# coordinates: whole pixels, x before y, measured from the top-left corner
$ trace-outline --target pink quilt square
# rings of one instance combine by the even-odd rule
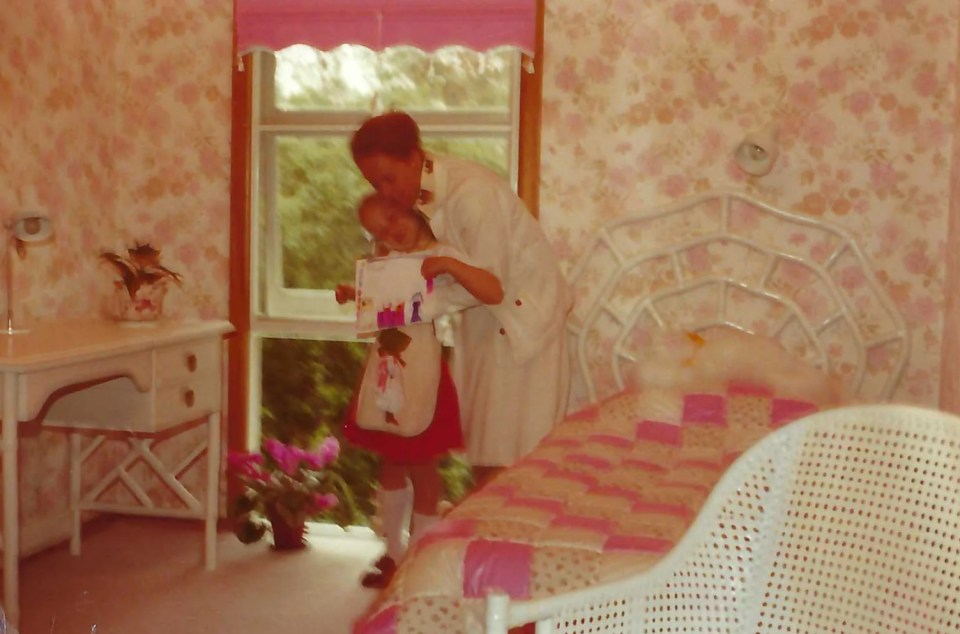
[[[591,443],[618,448],[631,448],[634,444],[633,440],[623,436],[612,434],[592,434],[586,440]]]
[[[446,541],[469,538],[475,533],[475,521],[470,519],[448,518],[431,527],[429,531],[425,532],[418,541],[418,547],[422,548],[429,544],[440,541]]]
[[[566,456],[566,462],[573,464],[580,464],[592,467],[599,470],[608,470],[612,468],[612,463],[607,459],[594,455],[578,453],[571,453]]]
[[[613,485],[600,485],[593,488],[589,491],[589,495],[619,498],[633,504],[637,502],[639,498],[639,492],[621,486]]]
[[[645,472],[662,474],[668,471],[667,467],[663,465],[630,457],[628,457],[622,461],[622,465],[628,467],[640,470]]]
[[[681,431],[679,425],[651,420],[644,420],[637,424],[636,431],[636,439],[650,441],[676,446],[680,446],[682,440]]]
[[[528,545],[502,541],[476,540],[467,546],[463,564],[463,596],[470,598],[484,597],[492,589],[502,590],[513,598],[524,599],[530,597],[530,576],[533,548]]]
[[[644,501],[638,501],[632,506],[631,510],[636,513],[652,513],[661,514],[667,516],[679,517],[687,519],[691,519],[693,514],[689,508],[681,504],[674,504]]]
[[[578,472],[574,470],[564,468],[558,465],[544,474],[548,477],[567,480],[580,483],[588,487],[592,487],[596,486],[598,482],[597,478],[587,473]]]
[[[569,437],[555,437],[548,436],[540,443],[543,446],[576,448],[583,446],[584,442],[581,439]]]
[[[684,402],[682,418],[682,423],[726,425],[726,399],[723,395],[709,394],[689,394],[684,396]]]
[[[512,506],[516,506],[540,510],[557,515],[563,512],[567,504],[562,500],[529,496],[531,497],[516,497],[508,501],[507,505]]]
[[[569,515],[562,515],[555,518],[551,524],[552,527],[564,527],[577,528],[594,531],[600,533],[610,533],[616,524],[611,520],[599,518]]]
[[[808,402],[786,399],[777,398],[772,401],[771,408],[771,417],[770,421],[771,427],[776,428],[784,425],[792,421],[813,413],[818,410],[817,406]]]
[[[599,409],[596,405],[592,405],[570,414],[566,418],[566,420],[577,421],[582,421],[596,419]]]

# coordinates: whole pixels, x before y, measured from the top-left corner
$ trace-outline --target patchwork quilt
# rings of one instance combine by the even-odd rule
[[[770,431],[819,409],[814,403],[779,397],[769,389],[757,385],[730,384],[720,393],[686,393],[665,389],[620,394],[594,407],[567,417],[528,456],[462,502],[426,534],[402,562],[391,584],[353,628],[361,634],[422,634],[483,631],[485,594],[496,588],[518,599],[546,597],[637,574],[656,564],[685,533],[721,474],[734,459]]]

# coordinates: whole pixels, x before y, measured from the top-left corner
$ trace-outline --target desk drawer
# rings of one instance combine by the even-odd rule
[[[220,409],[221,391],[219,375],[212,375],[146,392],[140,392],[129,379],[118,379],[64,396],[53,403],[45,420],[45,424],[76,429],[111,430],[133,432],[157,432],[166,428],[203,417]]]
[[[154,424],[157,429],[193,420],[219,410],[221,393],[220,388],[219,375],[206,377],[179,385],[172,385],[158,389],[156,394]]]
[[[72,386],[86,382],[115,377],[129,377],[124,380],[131,391],[148,391],[153,384],[152,372],[153,360],[151,351],[146,350],[94,360],[75,365],[64,365],[30,373],[28,380],[21,381],[19,393],[18,416],[19,421],[31,421],[41,412],[41,408],[51,395],[62,389],[68,389]]]
[[[200,377],[219,376],[221,369],[221,350],[222,342],[218,339],[208,339],[184,343],[157,349],[156,354],[156,381],[158,387],[169,385]]]

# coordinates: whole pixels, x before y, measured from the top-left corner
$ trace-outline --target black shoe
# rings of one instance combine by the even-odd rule
[[[361,585],[366,588],[370,588],[381,589],[386,587],[392,579],[396,570],[396,563],[391,557],[384,555],[373,564],[378,571],[366,573],[361,579]]]

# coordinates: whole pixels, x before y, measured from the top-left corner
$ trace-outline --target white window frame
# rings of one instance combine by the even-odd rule
[[[333,290],[288,289],[282,287],[282,243],[274,196],[262,194],[272,192],[277,182],[273,146],[278,136],[294,134],[343,137],[345,141],[372,112],[359,110],[329,110],[310,112],[276,110],[274,103],[273,69],[274,59],[270,53],[257,52],[252,55],[253,102],[251,109],[251,238],[250,279],[251,334],[255,337],[290,337],[323,340],[355,340],[353,308],[336,304]],[[519,159],[520,93],[521,55],[518,51],[514,62],[509,115],[484,111],[430,112],[408,109],[418,122],[422,136],[505,138],[508,142],[509,178],[516,190]],[[259,357],[251,358],[251,369],[259,386]],[[260,261],[265,262],[265,280],[260,279]]]
[[[251,222],[248,278],[250,282],[250,334],[247,407],[247,446],[256,447],[260,445],[262,343],[264,338],[292,338],[333,341],[356,341],[353,307],[336,305],[332,290],[282,289],[282,251],[278,221],[272,197],[262,195],[265,188],[269,192],[277,183],[275,165],[271,165],[272,145],[280,134],[339,135],[346,141],[352,133],[371,113],[367,111],[324,111],[320,113],[288,112],[275,110],[273,96],[273,55],[256,51],[251,56],[252,101],[250,111],[250,212]],[[519,162],[520,95],[521,54],[517,52],[513,70],[509,122],[485,112],[461,112],[436,115],[410,109],[410,113],[416,117],[423,137],[436,136],[492,137],[508,139],[509,179],[517,189]],[[260,261],[267,262],[265,280],[260,279]]]

